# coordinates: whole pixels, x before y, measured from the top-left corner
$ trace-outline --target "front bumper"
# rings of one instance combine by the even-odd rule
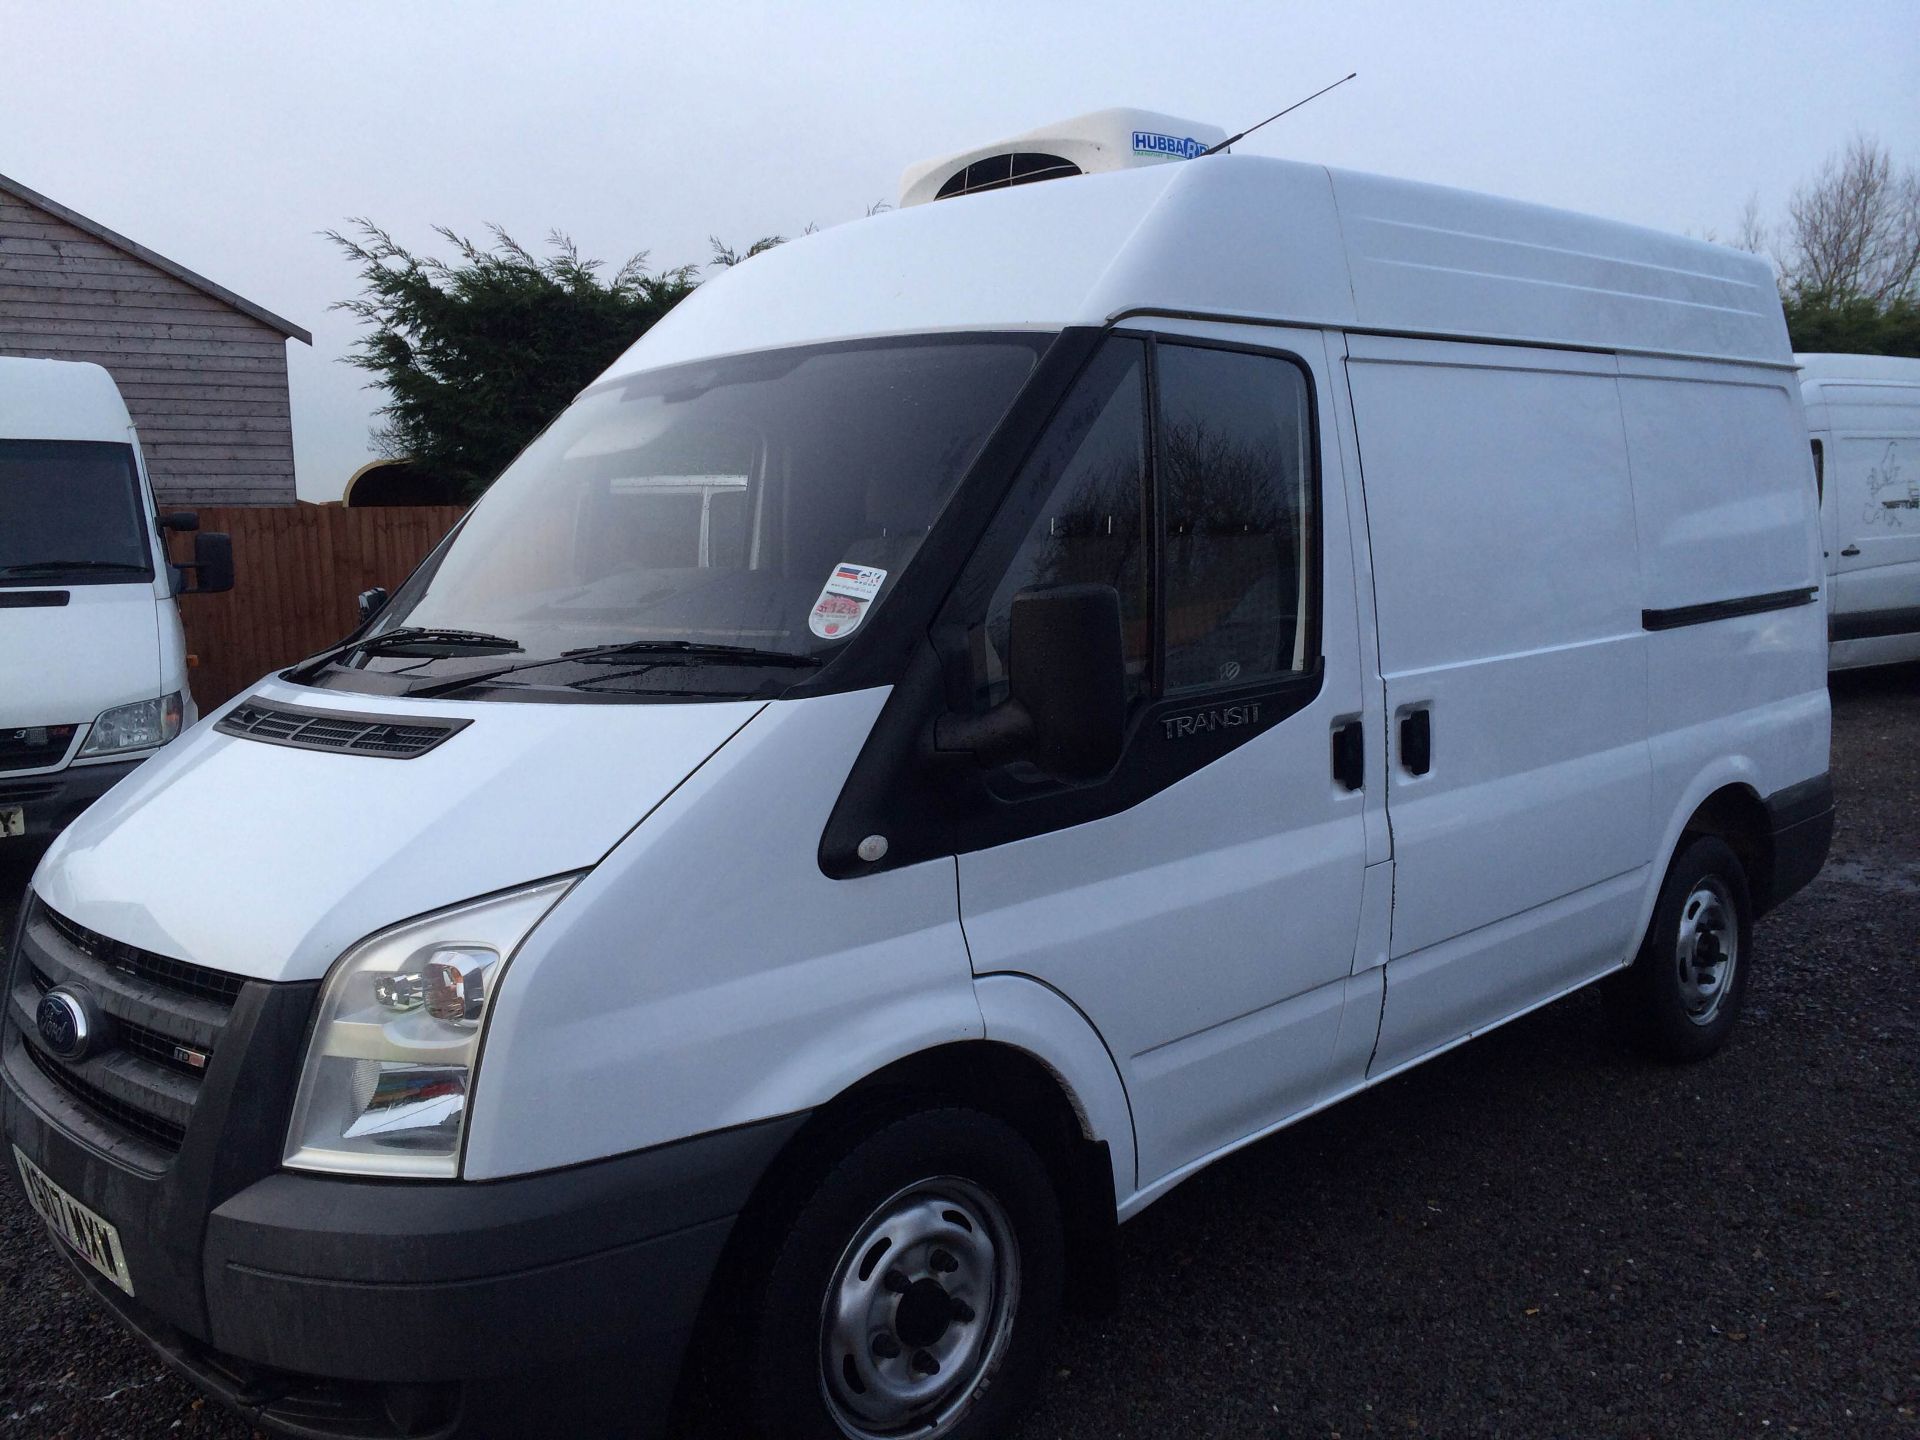
[[[177,1152],[167,1154],[123,1136],[28,1053],[38,1042],[12,1023],[0,1035],[0,1153],[12,1173],[11,1145],[120,1232],[135,1295],[131,1300],[69,1253],[99,1298],[178,1370],[268,1431],[317,1439],[581,1434],[651,1435],[666,1418],[685,1348],[735,1216],[802,1116],[770,1121],[554,1172],[491,1182],[424,1182],[328,1177],[279,1167],[292,1086],[316,986],[246,983],[220,1036]]]
[[[144,756],[130,761],[70,766],[58,771],[24,775],[0,771],[0,807],[21,806],[25,814],[26,827],[23,839],[50,840],[124,777],[132,773],[148,757]]]

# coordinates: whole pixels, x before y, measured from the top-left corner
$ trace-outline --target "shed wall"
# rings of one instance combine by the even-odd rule
[[[0,192],[0,354],[98,362],[114,376],[134,420],[160,505],[292,504],[295,496],[285,336],[140,259],[10,194]]]

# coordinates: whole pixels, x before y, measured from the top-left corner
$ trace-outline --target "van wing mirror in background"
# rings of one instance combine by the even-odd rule
[[[176,572],[183,572],[183,582],[175,586],[175,594],[207,594],[224,593],[233,589],[235,576],[231,539],[228,534],[217,532],[201,532],[194,535],[194,558],[192,562],[175,566]]]
[[[196,511],[177,511],[158,516],[159,527],[169,532],[184,533],[197,531],[199,527],[199,517]]]
[[[1076,781],[1097,778],[1112,769],[1123,749],[1127,706],[1124,649],[1119,594],[1113,586],[1082,584],[1026,590],[1015,595],[1010,611],[1009,700],[980,716],[944,715],[936,722],[934,744],[939,755],[968,754],[981,766],[1024,758],[1051,774]]]
[[[360,625],[364,626],[377,616],[386,606],[390,598],[389,593],[385,588],[376,586],[360,592],[357,597],[358,620]]]

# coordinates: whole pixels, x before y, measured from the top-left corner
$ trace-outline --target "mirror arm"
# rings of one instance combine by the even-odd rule
[[[933,727],[931,755],[935,760],[968,761],[985,768],[1015,758],[1030,751],[1035,740],[1035,730],[1031,714],[1017,701],[1007,701],[983,714],[975,716],[946,713],[937,718]]]

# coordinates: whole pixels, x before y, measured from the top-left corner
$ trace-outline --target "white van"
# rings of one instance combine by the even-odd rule
[[[187,584],[180,570],[194,570],[196,591],[231,588],[231,548],[226,536],[197,535],[195,566],[169,567],[163,533],[198,528],[192,512],[158,516],[129,414],[109,373],[98,365],[0,356],[0,858],[10,847],[45,840],[198,717],[188,681],[186,648],[173,595]]]
[[[1753,966],[1753,921],[1818,871],[1831,833],[1823,575],[1805,422],[1782,313],[1765,263],[1729,250],[1521,204],[1277,160],[1212,156],[917,205],[787,244],[699,288],[537,439],[368,627],[335,649],[258,683],[76,823],[40,866],[15,944],[4,1058],[5,1131],[27,1189],[99,1296],[174,1363],[260,1424],[294,1435],[653,1434],[690,1354],[744,1414],[725,1434],[976,1439],[996,1433],[1036,1381],[1062,1300],[1097,1297],[1113,1229],[1214,1159],[1576,988],[1603,980],[1615,1019],[1658,1056],[1700,1058],[1727,1039]]]
[[[1920,659],[1920,359],[1850,354],[1800,354],[1801,382],[1822,503],[1822,527],[1828,579],[1831,668],[1844,669]]]

